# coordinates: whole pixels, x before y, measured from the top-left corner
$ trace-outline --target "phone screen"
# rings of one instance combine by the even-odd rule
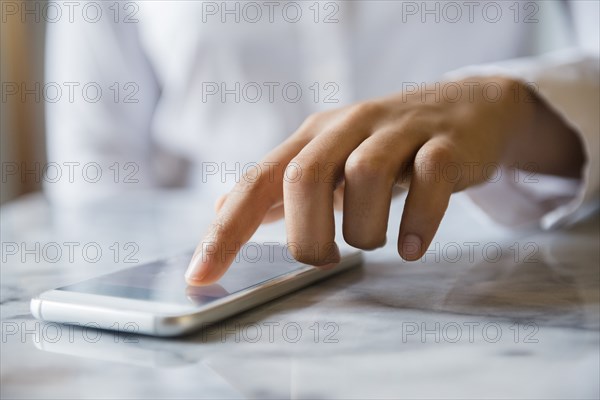
[[[211,302],[285,274],[308,267],[294,260],[285,246],[263,244],[259,245],[253,243],[242,247],[234,263],[221,279],[217,283],[202,287],[188,286],[184,279],[184,274],[192,255],[191,252],[180,256],[137,266],[129,268],[78,283],[58,288],[57,290],[101,295],[120,298],[135,299],[183,305],[190,305],[203,306]]]

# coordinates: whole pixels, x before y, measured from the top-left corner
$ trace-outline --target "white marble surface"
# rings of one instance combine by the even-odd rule
[[[1,398],[477,398],[598,398],[600,369],[599,298],[599,241],[598,216],[568,230],[547,233],[534,230],[511,232],[491,226],[469,213],[457,195],[437,236],[439,251],[430,253],[424,262],[402,263],[395,251],[401,198],[394,205],[386,248],[367,254],[364,266],[230,319],[208,331],[177,339],[162,339],[69,328],[35,321],[28,311],[29,299],[42,291],[126,266],[124,244],[131,242],[140,247],[135,257],[142,261],[187,250],[195,244],[213,213],[210,205],[188,194],[173,192],[123,196],[77,212],[51,209],[40,196],[31,196],[1,208],[2,259],[1,276]],[[104,255],[97,263],[87,262],[77,250],[71,263],[67,255],[52,263],[53,253],[43,254],[43,247],[55,242],[97,243]],[[283,226],[275,224],[260,231],[254,240],[279,235]],[[41,260],[21,250],[34,248],[40,245]],[[111,246],[116,241],[121,248],[116,264]],[[454,261],[457,245],[461,245],[462,257]],[[19,245],[19,254],[12,254],[11,243]],[[497,246],[502,248],[502,258],[496,259]],[[483,246],[490,252],[485,259],[482,252]],[[302,337],[294,340],[299,327]]]

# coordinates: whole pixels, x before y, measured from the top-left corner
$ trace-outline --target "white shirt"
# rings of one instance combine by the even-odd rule
[[[76,165],[73,179],[46,180],[45,188],[51,199],[60,204],[75,204],[124,191],[158,186],[189,185],[214,197],[229,190],[249,163],[256,161],[291,134],[310,113],[400,91],[412,85],[456,77],[499,72],[538,85],[541,97],[581,135],[588,157],[582,182],[551,181],[552,190],[514,185],[491,183],[469,190],[478,205],[503,222],[541,219],[545,227],[568,221],[587,204],[596,204],[599,184],[599,42],[598,1],[444,2],[376,1],[278,1],[268,2],[141,1],[120,3],[90,2],[85,19],[76,11],[72,22],[65,17],[48,25],[46,81],[63,88],[64,95],[57,101],[47,101],[48,161],[62,167]],[[66,99],[67,88],[76,84],[73,99]],[[498,201],[497,190],[512,201]],[[99,87],[103,95],[94,96]]]

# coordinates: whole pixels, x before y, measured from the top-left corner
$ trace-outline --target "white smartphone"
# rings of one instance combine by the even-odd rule
[[[34,317],[42,320],[133,333],[139,333],[157,336],[175,336],[188,333],[291,292],[324,278],[362,264],[362,252],[349,248],[340,248],[342,258],[340,264],[333,269],[325,270],[302,264],[293,260],[286,247],[279,245],[259,245],[254,243],[243,247],[238,258],[222,278],[215,284],[202,287],[186,286],[183,276],[192,253],[129,268],[45,292],[30,301],[30,309]]]

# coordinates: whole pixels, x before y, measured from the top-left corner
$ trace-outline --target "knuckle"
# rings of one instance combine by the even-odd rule
[[[253,171],[255,172],[244,173],[236,183],[232,191],[232,192],[245,195],[252,197],[262,197],[266,195],[268,191],[268,186],[270,182],[269,175],[265,173],[259,172]]]
[[[363,180],[379,179],[384,176],[388,170],[388,162],[382,157],[365,153],[366,152],[354,152],[349,157],[346,162],[344,169],[344,174],[346,177]]]
[[[421,165],[425,166],[433,164],[441,165],[445,165],[453,162],[455,158],[455,151],[451,145],[443,144],[437,144],[426,147],[419,152],[415,160],[417,167],[421,166]]]
[[[317,187],[320,183],[317,178],[319,175],[319,162],[308,157],[298,156],[287,165],[284,175],[284,181],[283,183],[284,191],[288,190],[297,191],[309,191]]]
[[[317,112],[311,114],[307,117],[305,119],[302,125],[310,126],[314,126],[320,122],[324,119],[324,112]]]
[[[243,177],[237,181],[233,189],[234,192],[241,193],[253,193],[259,191],[260,187],[257,180],[247,179],[245,178],[247,177]]]
[[[313,138],[320,132],[322,127],[328,119],[328,114],[325,112],[318,112],[308,115],[304,120],[299,127],[295,132],[293,136],[302,139],[309,139]]]
[[[367,119],[371,119],[375,118],[380,115],[383,111],[383,107],[380,103],[373,101],[366,101],[350,106],[347,112],[347,118],[352,121],[361,121]]]

